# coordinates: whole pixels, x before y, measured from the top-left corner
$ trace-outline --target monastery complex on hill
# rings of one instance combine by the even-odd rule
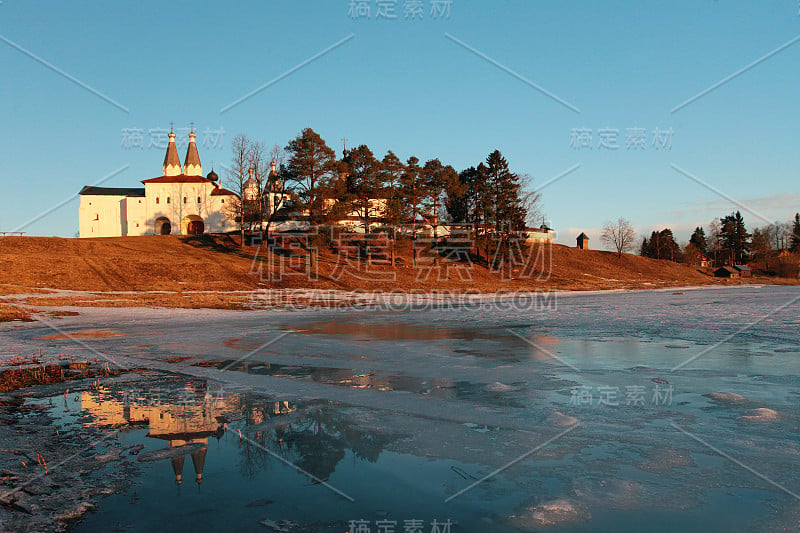
[[[232,218],[225,215],[231,202],[237,200],[237,194],[219,186],[219,178],[213,170],[204,177],[196,144],[195,133],[191,131],[184,164],[181,165],[176,146],[174,132],[170,132],[169,139],[161,176],[141,181],[144,188],[114,188],[87,186],[80,191],[79,237],[107,237],[180,234],[185,235],[196,235],[206,233],[222,233],[236,230],[236,225]]]
[[[180,160],[175,141],[175,134],[171,130],[160,177],[142,180],[143,188],[119,188],[86,186],[80,191],[79,224],[79,238],[161,235],[194,235],[227,233],[237,231],[239,195],[222,187],[218,175],[212,170],[204,177],[193,130],[189,135],[189,142],[183,165]],[[287,206],[283,210],[286,214],[271,227],[273,232],[308,230],[307,218]],[[553,229],[543,226],[526,230],[528,242],[553,242]],[[434,235],[434,228],[427,222],[410,222],[396,229],[404,233],[414,231],[419,235]],[[353,211],[335,224],[351,231],[364,232],[357,213]],[[464,224],[438,224],[437,229],[438,235],[443,238],[469,231]],[[246,202],[258,197],[258,186],[251,171],[250,178],[242,185]],[[270,206],[283,204],[288,198],[288,193],[268,191]],[[375,213],[383,212],[385,199],[373,199]],[[382,223],[377,220],[369,227],[385,231]],[[326,205],[332,205],[336,199],[325,199]],[[274,162],[271,172],[276,173]]]

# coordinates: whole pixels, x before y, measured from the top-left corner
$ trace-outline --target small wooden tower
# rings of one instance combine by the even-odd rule
[[[577,247],[580,249],[584,249],[582,250],[588,249],[588,244],[589,238],[586,234],[582,232],[577,238]]]

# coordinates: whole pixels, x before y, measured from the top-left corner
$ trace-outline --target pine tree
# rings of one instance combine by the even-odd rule
[[[509,164],[498,149],[487,156],[486,165],[486,172],[493,202],[493,216],[491,221],[495,235],[497,239],[495,257],[499,259],[502,264],[510,268],[513,241],[525,228],[526,211],[522,201],[520,180],[518,175],[510,171]]]
[[[395,249],[396,229],[398,225],[402,224],[409,211],[408,205],[405,201],[402,193],[401,182],[406,172],[407,168],[393,152],[389,151],[384,157],[380,167],[381,181],[385,191],[385,199],[384,220],[389,227],[390,241],[391,264],[395,265]]]
[[[412,263],[415,268],[417,264],[417,249],[416,245],[417,235],[417,225],[422,216],[422,201],[426,194],[426,188],[422,178],[422,170],[419,165],[419,159],[413,156],[406,161],[405,170],[400,179],[400,189],[402,198],[407,205],[409,218],[412,228]]]
[[[484,248],[487,262],[489,259],[489,234],[491,226],[495,216],[495,199],[491,182],[488,168],[484,163],[480,163],[477,168],[472,188],[473,202],[473,213],[471,219],[475,225],[476,243],[476,255],[480,258],[479,251],[482,244]]]
[[[682,251],[674,238],[674,234],[670,228],[666,228],[659,233],[659,241],[660,247],[659,254],[661,258],[675,262],[681,262],[683,259]]]
[[[324,198],[331,196],[330,192],[335,189],[337,178],[335,153],[316,132],[310,128],[304,128],[296,138],[290,141],[286,148],[289,157],[287,165],[287,179],[291,182],[288,186],[294,190],[300,208],[308,213],[309,224],[319,224],[327,221]]]
[[[791,248],[791,251],[795,252],[800,251],[800,213],[796,213],[792,225],[792,232],[790,244]]]
[[[423,205],[425,217],[433,229],[433,236],[434,246],[438,246],[438,229],[445,215],[444,202],[447,191],[455,188],[458,180],[458,174],[450,165],[443,165],[438,159],[428,160],[422,169],[422,175],[425,193],[423,197]],[[434,254],[434,262],[438,263],[437,256]]]
[[[661,233],[657,231],[652,231],[649,241],[644,239],[642,252],[641,255],[649,258],[660,259],[662,258],[661,253]]]
[[[707,249],[707,242],[705,233],[703,228],[698,226],[695,229],[689,241],[700,253],[705,254]]]
[[[475,167],[471,167],[459,173],[458,187],[447,192],[447,200],[446,207],[452,222],[470,222],[473,215],[474,207],[474,192],[473,187],[476,177],[477,171]]]
[[[653,231],[649,240],[644,237],[640,250],[640,255],[650,258],[668,260],[676,262],[683,262],[683,253],[680,247],[675,240],[672,230],[668,227],[660,231]]]
[[[749,244],[750,234],[747,232],[741,212],[736,212],[721,219],[721,229],[722,247],[727,253],[731,264],[744,263],[749,250]]]
[[[364,227],[365,236],[370,233],[371,224],[377,217],[381,211],[376,200],[383,189],[381,181],[381,168],[380,163],[374,156],[373,152],[365,145],[361,145],[355,149],[348,151],[344,159],[348,166],[349,171],[346,178],[346,184],[348,205],[360,219]]]
[[[487,164],[495,195],[495,227],[497,231],[504,231],[508,232],[521,231],[525,229],[525,211],[522,203],[519,176],[511,172],[507,161],[497,149],[487,157]]]

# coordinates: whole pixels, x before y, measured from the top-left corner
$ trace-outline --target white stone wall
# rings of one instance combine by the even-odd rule
[[[231,215],[231,211],[236,204],[237,198],[233,196],[227,195],[211,196],[209,191],[209,215],[206,219],[206,231],[212,233],[224,233],[234,231],[238,228],[233,219],[235,215]]]
[[[80,199],[79,214],[79,237],[83,238],[100,237],[115,237],[125,235],[126,223],[124,216],[126,209],[126,196],[108,196],[82,195]]]
[[[527,231],[526,244],[542,243],[553,243],[553,236],[554,232],[551,230],[546,231]]]
[[[156,234],[156,221],[162,216],[170,221],[171,234],[185,233],[188,217],[199,217],[203,220],[206,233],[222,233],[236,230],[236,224],[226,216],[234,199],[232,196],[211,196],[214,186],[210,183],[153,183],[145,185],[146,197],[106,196],[84,195],[80,196],[79,219],[79,236],[83,238],[90,237],[110,237],[151,235]]]
[[[232,197],[228,196],[211,196],[214,186],[210,183],[146,183],[146,234],[155,234],[155,221],[161,217],[169,219],[173,234],[180,234],[185,230],[187,217],[199,216],[203,220],[206,233],[218,233],[236,230],[236,226],[225,215]]]
[[[143,197],[128,197],[126,203],[127,227],[127,231],[126,235],[131,236],[138,236],[145,235],[147,231],[146,216],[146,199]]]
[[[181,234],[181,221],[186,217],[193,215],[199,216],[205,220],[207,213],[206,184],[202,183],[145,183],[146,193],[146,221],[147,229],[146,234],[155,234],[155,221],[161,217],[169,219],[171,226],[172,234]],[[201,201],[197,202],[198,195]]]

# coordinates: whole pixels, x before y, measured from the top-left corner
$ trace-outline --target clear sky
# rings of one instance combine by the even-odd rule
[[[572,168],[570,173],[542,188],[544,211],[560,242],[571,243],[581,230],[594,237],[605,220],[626,216],[641,233],[670,225],[683,240],[694,226],[741,208],[749,227],[765,225],[752,211],[770,219],[787,220],[800,209],[800,38],[799,1],[640,1],[423,0],[421,16],[405,17],[412,0],[353,2],[349,0],[225,2],[80,2],[4,0],[0,4],[0,156],[2,183],[0,231],[14,230],[56,206],[62,206],[23,228],[31,235],[75,236],[77,229],[77,193],[83,185],[138,186],[140,180],[160,175],[163,155],[158,132],[195,123],[204,170],[230,160],[230,139],[238,133],[281,146],[305,127],[313,127],[340,153],[343,136],[350,145],[366,143],[379,155],[392,148],[400,157],[439,158],[459,170],[478,163],[492,150],[501,149],[515,171],[531,175],[539,187]],[[394,5],[395,18],[377,17],[381,4]],[[712,90],[676,110],[682,104],[708,89]],[[137,146],[135,130],[142,130],[141,146]]]

